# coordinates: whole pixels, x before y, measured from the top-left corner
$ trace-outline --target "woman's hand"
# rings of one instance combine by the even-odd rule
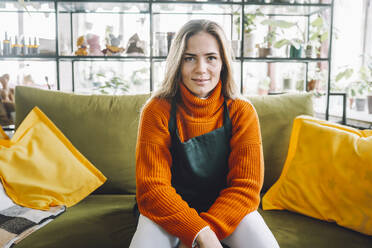
[[[206,229],[199,233],[199,234],[196,239],[196,242],[197,244],[195,248],[223,248],[215,233],[209,228],[206,228]],[[181,242],[178,247],[179,248],[188,248],[188,246]]]
[[[223,248],[215,233],[209,228],[206,228],[206,229],[199,233],[199,234],[196,239],[197,245],[198,248]]]

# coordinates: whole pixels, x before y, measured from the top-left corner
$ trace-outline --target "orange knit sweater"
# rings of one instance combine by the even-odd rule
[[[221,191],[220,195],[208,211],[199,214],[193,209],[179,196],[171,185],[171,173],[172,159],[170,151],[171,139],[168,127],[171,104],[165,99],[152,98],[145,106],[141,115],[136,151],[136,171],[137,199],[140,212],[164,228],[167,232],[180,238],[181,241],[191,247],[193,241],[198,232],[206,226],[210,226],[220,240],[225,238],[232,233],[243,218],[249,213],[257,209],[260,201],[259,194],[263,181],[263,161],[260,130],[257,114],[253,106],[248,102],[242,99],[228,100],[227,104],[232,122],[232,136],[230,141],[231,151],[228,162],[229,171],[227,177],[227,188]],[[223,103],[224,99],[221,92],[221,83],[219,83],[207,99],[201,99],[191,94],[184,85],[180,83],[180,89],[182,102],[177,105],[177,125],[182,143],[189,139],[217,129],[223,125]]]

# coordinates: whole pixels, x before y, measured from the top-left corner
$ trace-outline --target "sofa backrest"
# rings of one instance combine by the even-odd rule
[[[56,91],[51,91],[23,86],[17,86],[15,95],[16,101],[16,128],[34,106],[38,106],[55,124],[81,153],[101,171],[108,179],[106,183],[98,189],[95,193],[135,193],[135,152],[137,132],[140,112],[142,107],[150,95],[127,95],[123,96],[91,95],[81,95]],[[265,178],[263,190],[267,190],[279,177],[286,157],[293,120],[298,115],[313,115],[312,103],[310,94],[292,94],[290,95],[265,96],[247,97],[256,108],[260,121],[265,161]]]
[[[16,128],[34,106],[38,106],[64,134],[79,151],[95,166],[107,177],[107,181],[94,193],[135,193],[135,152],[137,132],[140,112],[142,107],[150,95],[143,95],[110,96],[106,95],[81,95],[56,91],[51,91],[22,86],[16,86]]]
[[[294,119],[299,115],[313,115],[314,113],[313,109],[312,94],[306,93],[296,94],[271,95],[265,96],[253,96],[247,97],[254,106],[257,112],[259,119],[261,131],[264,157],[265,166],[264,183],[262,191],[265,192],[273,185],[280,175],[286,158],[288,149],[290,136]]]

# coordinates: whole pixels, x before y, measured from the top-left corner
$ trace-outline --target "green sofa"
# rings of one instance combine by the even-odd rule
[[[132,210],[134,204],[135,190],[135,148],[139,115],[142,107],[150,95],[107,96],[103,95],[97,96],[80,95],[44,90],[22,86],[17,86],[16,91],[16,127],[34,106],[38,106],[70,140],[74,146],[92,162],[109,180],[95,192],[76,205],[70,208],[55,220],[18,243],[17,248],[115,248],[123,248],[128,247],[132,236],[136,228],[136,222]],[[287,151],[293,119],[298,115],[304,114],[313,115],[312,98],[309,94],[291,94],[286,95],[248,97],[258,111],[262,133],[265,162],[265,176],[263,192],[267,190],[279,177],[284,163]],[[264,211],[258,209],[277,239],[281,247],[286,248],[306,247],[329,248],[337,247],[354,248],[372,247],[372,238],[333,224],[286,211]]]

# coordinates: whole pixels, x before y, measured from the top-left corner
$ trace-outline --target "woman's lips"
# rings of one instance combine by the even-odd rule
[[[192,79],[193,81],[200,82],[205,82],[210,80],[208,79]]]
[[[195,84],[199,86],[203,86],[207,84],[208,84],[209,80],[210,79],[192,79],[195,83]]]

